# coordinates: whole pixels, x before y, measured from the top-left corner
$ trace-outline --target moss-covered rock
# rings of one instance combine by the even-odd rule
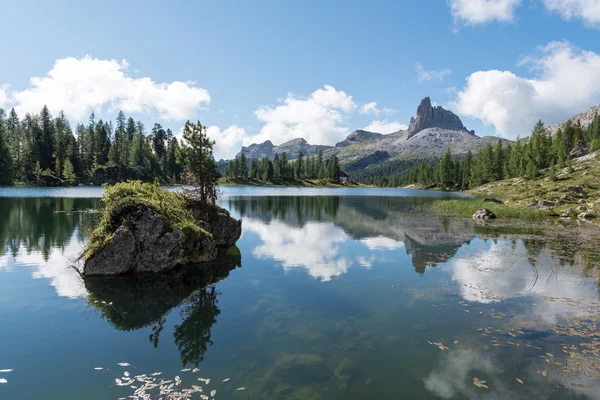
[[[83,272],[85,276],[104,275],[118,275],[140,272],[159,272],[168,271],[178,265],[213,261],[217,255],[217,247],[228,248],[234,245],[241,235],[241,222],[229,216],[228,212],[215,205],[207,205],[203,207],[212,212],[202,214],[192,212],[201,205],[179,193],[167,191],[154,184],[146,184],[135,181],[119,184],[106,188],[106,192],[101,200],[103,205],[98,225],[92,233],[88,246],[84,254],[85,262]],[[217,235],[211,234],[214,229]]]

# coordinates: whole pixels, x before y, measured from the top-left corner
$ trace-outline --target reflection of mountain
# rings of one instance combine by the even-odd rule
[[[237,211],[243,216],[268,224],[262,228],[253,224],[254,231],[265,232],[261,236],[265,242],[259,253],[265,254],[265,248],[273,248],[272,255],[276,258],[289,259],[290,255],[296,253],[300,256],[317,258],[323,262],[296,263],[318,266],[328,259],[327,250],[334,250],[334,239],[340,235],[333,234],[334,227],[354,239],[364,241],[380,238],[403,243],[407,254],[411,254],[415,270],[422,274],[427,266],[434,266],[451,258],[462,244],[472,239],[475,235],[473,224],[455,219],[446,219],[431,213],[425,214],[423,207],[432,199],[403,197],[377,197],[355,196],[341,197],[337,196],[321,197],[282,196],[277,197],[233,198],[228,201],[228,207]],[[347,264],[335,258],[330,264],[332,269],[329,274],[319,276],[326,279],[347,270]],[[298,242],[289,239],[299,235],[306,235],[301,246],[302,252],[290,245]],[[331,232],[318,232],[315,222],[324,222],[333,223],[330,229],[320,228]],[[324,256],[318,256],[314,251],[322,248]],[[268,236],[267,232],[278,231],[277,235]],[[301,228],[300,233],[291,229],[293,227]],[[312,234],[308,234],[307,229],[313,230]],[[245,228],[249,227],[245,221]]]
[[[166,315],[174,308],[181,305],[182,324],[176,326],[174,334],[176,344],[180,351],[183,364],[197,364],[203,360],[204,353],[211,342],[210,337],[211,328],[220,312],[217,305],[217,293],[214,288],[208,286],[228,276],[230,271],[241,265],[241,254],[235,246],[225,254],[218,257],[214,262],[181,268],[159,275],[137,275],[118,277],[87,277],[84,281],[90,303],[101,311],[102,315],[111,325],[120,330],[135,330],[150,326],[153,332],[149,338],[157,347]]]

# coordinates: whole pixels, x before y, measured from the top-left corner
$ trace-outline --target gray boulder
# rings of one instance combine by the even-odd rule
[[[567,191],[578,193],[582,193],[583,192],[583,188],[581,186],[577,185],[570,185],[566,187]]]
[[[482,208],[478,210],[473,214],[472,218],[477,221],[488,221],[496,218],[496,216],[491,210],[484,208]]]
[[[595,218],[595,215],[593,213],[589,212],[582,212],[584,213],[580,213],[577,217],[579,220],[586,221],[590,220]]]
[[[489,202],[497,204],[503,204],[503,201],[500,200],[495,198],[484,198],[483,201],[485,202]]]
[[[190,209],[194,218],[199,226],[211,233],[217,248],[229,248],[233,246],[241,236],[241,221],[231,217],[228,211],[216,205],[208,204],[203,204],[200,202],[191,200],[189,204]]]
[[[83,274],[87,276],[110,275],[120,275],[130,273],[161,272],[170,270],[179,264],[207,262],[214,260],[217,255],[216,244],[211,234],[204,230],[196,231],[190,228],[184,229],[171,229],[161,215],[153,209],[146,207],[141,208],[127,215],[124,221],[116,230],[106,245],[85,261]]]
[[[557,204],[553,201],[547,200],[541,200],[536,204],[540,207],[545,207],[545,208],[554,206]]]

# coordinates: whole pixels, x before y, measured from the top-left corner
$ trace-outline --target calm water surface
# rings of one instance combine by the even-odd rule
[[[209,267],[174,271],[161,277],[82,280],[70,266],[86,244],[86,231],[94,224],[102,188],[33,189],[0,188],[0,383],[0,399],[116,399],[131,396],[149,374],[162,372],[153,379],[182,379],[178,392],[197,384],[222,399],[600,399],[600,336],[597,270],[598,235],[590,226],[522,224],[479,226],[468,220],[436,216],[428,206],[432,198],[449,194],[406,190],[271,188],[223,188],[220,203],[243,221],[243,233],[237,247]],[[125,372],[131,377],[147,375],[128,385]],[[210,378],[208,385],[197,378]]]

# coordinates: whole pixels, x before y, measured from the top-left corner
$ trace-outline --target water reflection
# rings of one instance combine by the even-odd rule
[[[394,250],[403,249],[411,258],[416,272],[423,273],[427,267],[432,267],[452,257],[461,245],[470,241],[476,234],[472,223],[439,217],[424,208],[431,200],[422,198],[361,197],[259,197],[253,198],[230,198],[227,203],[228,207],[239,213],[244,219],[244,230],[257,233],[262,242],[254,251],[258,257],[278,259],[286,270],[296,267],[305,268],[311,276],[326,281],[347,272],[351,265],[356,264],[368,267],[372,265],[373,257],[362,255],[352,258],[341,251],[341,244],[348,241],[357,241],[371,251]]]
[[[14,268],[20,266],[32,267],[32,278],[47,278],[59,295],[73,298],[86,295],[77,271],[69,267],[80,252],[93,219],[91,215],[98,208],[98,199],[60,198],[0,198],[0,258],[0,268]]]
[[[103,318],[119,330],[130,331],[150,327],[152,332],[149,336],[150,342],[157,348],[168,313],[178,307],[182,322],[175,326],[173,336],[180,353],[182,365],[198,365],[203,359],[208,346],[212,344],[211,337],[211,328],[220,312],[218,305],[218,293],[212,285],[222,279],[226,278],[233,269],[241,266],[241,255],[238,248],[234,247],[225,254],[219,256],[215,262],[180,268],[158,275],[137,275],[122,277],[86,277],[84,282],[90,304],[101,312]]]

